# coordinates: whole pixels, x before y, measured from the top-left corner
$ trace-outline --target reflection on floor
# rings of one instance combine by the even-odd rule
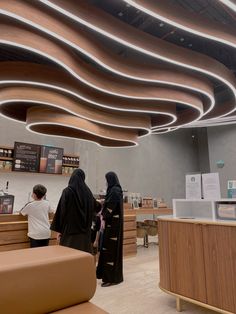
[[[132,257],[124,259],[124,276],[125,280],[121,285],[101,288],[101,280],[98,280],[98,284],[96,293],[94,297],[91,301],[105,310],[112,314],[163,314],[176,314],[178,313],[175,308],[175,298],[161,291],[158,287],[159,280],[158,257],[158,245],[151,243],[148,249],[138,245],[138,253],[136,257]],[[182,313],[189,314],[206,313],[211,314],[216,313],[188,303],[184,303],[184,312]],[[150,237],[150,241],[153,242],[154,237]],[[142,244],[141,238],[137,244]]]

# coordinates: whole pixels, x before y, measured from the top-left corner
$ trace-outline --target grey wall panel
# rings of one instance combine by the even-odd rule
[[[236,180],[236,125],[232,125],[228,126],[212,127],[208,128],[208,138],[209,150],[210,168],[211,172],[219,172],[221,188],[221,197],[227,197],[227,180]],[[224,160],[225,164],[223,168],[218,168],[216,164],[217,160]]]
[[[87,181],[93,191],[97,193],[102,189],[105,189],[105,181],[104,176],[106,172],[112,170],[118,173],[123,188],[131,192],[140,192],[143,196],[164,197],[168,204],[172,205],[171,198],[181,198],[185,197],[185,174],[189,172],[195,172],[199,171],[198,164],[198,156],[196,146],[192,139],[190,129],[185,129],[169,134],[155,135],[140,139],[138,147],[125,149],[113,149],[101,148],[89,143],[77,143],[74,149],[80,151],[81,157],[81,167],[85,169],[87,173]]]
[[[198,154],[196,144],[191,137],[192,133],[190,129],[182,129],[172,133],[160,135],[155,135],[140,139],[140,146],[133,148],[120,148],[116,149],[108,148],[102,148],[92,143],[67,139],[37,135],[26,131],[24,125],[0,117],[0,144],[4,145],[13,146],[14,141],[20,141],[64,147],[66,152],[68,152],[80,155],[80,167],[85,170],[87,178],[87,182],[93,192],[97,193],[102,189],[106,189],[104,176],[107,171],[113,170],[118,173],[123,187],[131,192],[139,192],[144,196],[163,197],[167,201],[168,205],[172,205],[171,198],[181,198],[185,197],[185,174],[189,172],[195,172],[199,171],[198,162]],[[68,177],[57,177],[55,182],[53,178],[43,175],[23,175],[26,182],[27,195],[33,184],[40,179],[41,183],[48,184],[49,196],[52,189],[53,193],[52,197],[54,207],[63,187],[67,185]],[[26,200],[26,195],[20,196],[23,192],[22,189],[17,192],[14,184],[14,191],[11,192],[18,194],[16,199],[19,206]],[[0,174],[0,184],[4,185],[5,182],[9,176]],[[58,184],[58,191],[56,193],[55,184]],[[14,180],[14,174],[11,174],[11,180]]]

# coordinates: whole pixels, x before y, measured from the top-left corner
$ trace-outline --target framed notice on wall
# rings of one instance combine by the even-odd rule
[[[187,174],[185,179],[186,187],[186,199],[201,199],[202,194],[201,183],[201,174]]]
[[[27,143],[15,142],[14,145],[14,150],[13,167],[13,171],[28,172],[38,172],[39,168],[40,147],[40,145],[33,144]]]
[[[63,155],[64,151],[63,148],[59,148],[46,146],[41,146],[40,163],[39,172],[43,173],[62,174],[62,165]]]
[[[203,193],[204,199],[208,199],[217,200],[221,198],[220,184],[219,177],[219,173],[207,173],[202,175]]]

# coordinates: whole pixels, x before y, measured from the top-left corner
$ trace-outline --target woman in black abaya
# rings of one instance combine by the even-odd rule
[[[71,176],[68,185],[63,191],[57,207],[57,209],[50,229],[59,233],[60,245],[66,246],[91,253],[91,233],[92,219],[95,211],[99,211],[99,207],[97,210],[96,202],[90,190],[85,182],[85,173],[80,169],[76,169]]]
[[[105,287],[115,284],[117,284],[123,281],[123,196],[122,189],[120,185],[119,180],[117,176],[114,172],[109,172],[105,175],[107,182],[107,191],[103,208],[102,213],[103,218],[105,222],[105,227],[103,233],[100,254],[97,269],[97,278],[102,280],[102,286]]]

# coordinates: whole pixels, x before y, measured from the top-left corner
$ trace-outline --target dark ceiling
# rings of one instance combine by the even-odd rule
[[[224,64],[236,74],[236,56],[235,49],[226,46],[216,42],[213,42],[207,39],[201,38],[167,24],[132,7],[123,1],[117,0],[112,0],[112,6],[110,0],[91,0],[90,2],[119,19],[150,34],[180,46],[203,53],[212,57]],[[233,29],[236,29],[236,16],[222,4],[214,0],[171,0],[170,3],[180,6],[191,12],[197,13],[204,17],[227,25]],[[222,6],[224,6],[224,11],[222,7]]]

